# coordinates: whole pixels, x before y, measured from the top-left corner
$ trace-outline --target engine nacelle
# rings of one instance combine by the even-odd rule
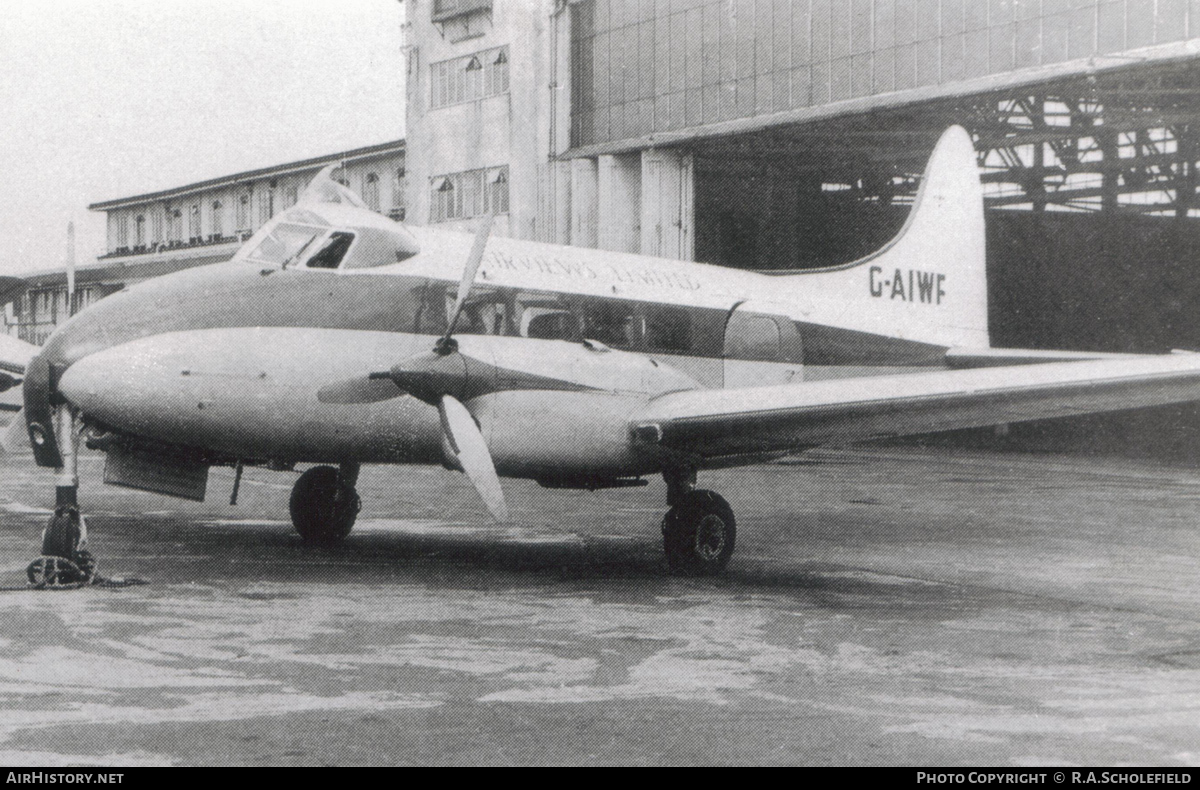
[[[655,456],[631,440],[629,421],[632,414],[644,405],[644,398],[630,397],[609,392],[521,390],[494,393],[471,400],[469,408],[480,424],[498,473],[503,476],[555,480],[574,477],[623,478],[654,472],[660,468]]]

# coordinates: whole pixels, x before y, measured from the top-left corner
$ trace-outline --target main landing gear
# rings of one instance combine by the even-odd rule
[[[667,484],[667,501],[670,508],[662,522],[663,541],[668,569],[676,575],[696,576],[715,575],[725,568],[734,550],[736,537],[736,522],[731,508],[723,498],[711,491],[695,489],[695,470],[663,473]]]
[[[338,543],[351,532],[362,503],[355,489],[360,465],[353,463],[344,463],[339,469],[331,466],[317,466],[305,471],[294,485],[289,504],[290,513],[294,527],[306,543],[317,545],[330,545]]]

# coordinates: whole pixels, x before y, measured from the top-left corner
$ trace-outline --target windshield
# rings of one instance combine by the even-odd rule
[[[330,237],[308,260],[306,265],[310,268],[321,268],[336,269],[349,249],[354,239],[354,234],[347,232],[333,232]]]
[[[246,258],[251,261],[282,264],[290,261],[318,236],[325,232],[324,228],[280,222],[270,233]]]

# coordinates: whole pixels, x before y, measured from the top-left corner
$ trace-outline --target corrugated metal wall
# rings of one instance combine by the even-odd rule
[[[579,146],[639,137],[648,134],[826,104],[842,100],[964,80],[1177,41],[1200,35],[1200,0],[587,0],[572,6],[572,145]]]

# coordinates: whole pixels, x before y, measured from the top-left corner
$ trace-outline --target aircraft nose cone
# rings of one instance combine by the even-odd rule
[[[57,389],[66,399],[90,417],[111,425],[136,430],[149,407],[164,396],[163,386],[168,374],[166,360],[151,347],[133,350],[122,345],[89,355],[74,363],[62,374]]]

